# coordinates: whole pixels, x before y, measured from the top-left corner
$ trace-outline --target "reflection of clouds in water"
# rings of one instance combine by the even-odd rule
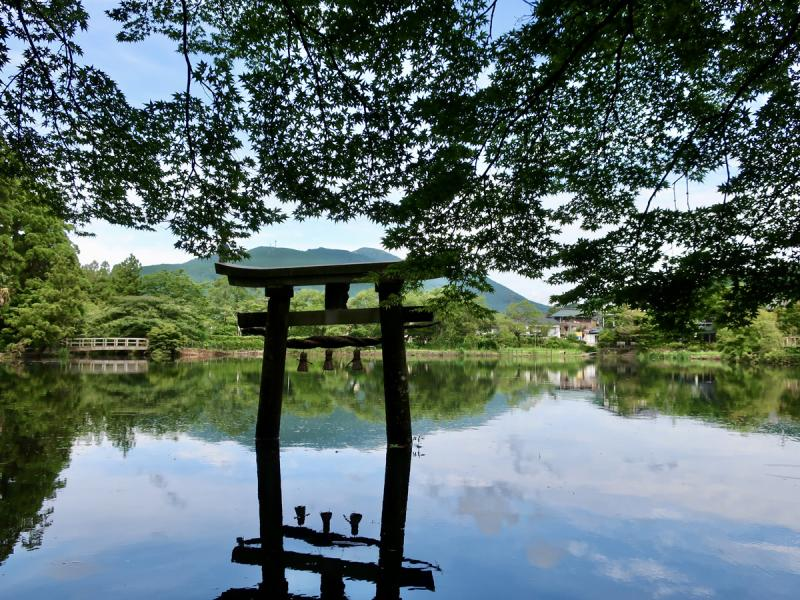
[[[167,500],[170,505],[176,508],[184,509],[187,505],[186,501],[174,492],[168,491],[166,494]]]
[[[762,542],[736,542],[723,539],[709,540],[709,546],[717,552],[719,557],[729,563],[746,566],[754,566],[769,571],[786,571],[800,576],[800,547]]]
[[[673,583],[684,583],[688,580],[686,576],[663,565],[655,560],[647,559],[613,560],[599,553],[591,554],[590,559],[598,564],[600,572],[613,580],[623,582],[630,582],[637,579],[653,582],[658,581],[665,581]]]
[[[526,395],[525,398],[516,405],[515,408],[522,411],[527,412],[535,408],[546,396],[545,394],[540,394],[535,396],[533,395]]]
[[[467,515],[473,517],[482,533],[492,535],[498,534],[505,525],[515,525],[519,520],[519,513],[511,507],[510,499],[521,499],[521,493],[504,484],[497,484],[490,487],[464,487],[464,493],[459,497],[457,512],[462,515]]]
[[[185,445],[178,450],[175,455],[178,460],[192,460],[217,467],[227,467],[241,461],[241,452],[236,446],[235,442],[225,442],[221,443],[203,443],[191,446]]]
[[[168,489],[168,485],[166,479],[161,474],[155,473],[154,474],[150,474],[149,479],[152,485],[157,488],[164,491],[166,500],[168,504],[176,508],[183,509],[187,507],[187,502],[176,493]]]
[[[564,548],[544,542],[538,542],[528,547],[527,552],[527,559],[530,564],[539,568],[545,569],[549,569],[557,565],[566,552]]]
[[[595,564],[597,573],[622,584],[631,584],[642,583],[654,586],[652,597],[657,598],[672,596],[682,597],[707,598],[714,595],[713,590],[702,586],[692,585],[688,576],[665,565],[655,560],[635,558],[625,559],[613,559],[601,553],[591,551],[589,546],[586,542],[571,541],[566,546],[566,551],[571,555],[577,558],[581,558]]]
[[[531,441],[520,436],[513,435],[508,438],[508,446],[514,471],[520,475],[536,475],[543,474],[550,475],[557,479],[561,478],[560,472],[547,460],[543,458],[541,447],[532,445]]]
[[[657,472],[670,471],[678,467],[678,463],[675,461],[671,461],[666,463],[652,463],[647,465],[648,469],[653,472]]]
[[[49,577],[58,581],[65,581],[76,580],[93,575],[100,570],[97,564],[76,560],[68,560],[51,563],[46,572]]]

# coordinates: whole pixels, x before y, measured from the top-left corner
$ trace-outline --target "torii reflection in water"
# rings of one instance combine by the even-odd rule
[[[330,513],[323,513],[323,531],[317,531],[304,526],[305,507],[296,507],[298,526],[283,525],[283,519],[279,444],[275,443],[257,443],[258,497],[259,501],[260,537],[247,540],[237,537],[237,544],[232,553],[232,562],[262,566],[262,581],[257,588],[231,589],[221,595],[218,600],[309,598],[289,593],[286,569],[318,573],[321,578],[319,599],[346,599],[344,578],[375,583],[377,600],[399,600],[401,587],[435,590],[433,572],[439,569],[430,563],[407,559],[403,557],[411,457],[411,448],[387,448],[380,534],[380,540],[357,536],[359,515],[351,515],[351,536],[330,532]],[[376,546],[379,551],[378,563],[358,562],[323,556],[319,554],[288,551],[283,548],[284,537],[300,540],[317,547]]]

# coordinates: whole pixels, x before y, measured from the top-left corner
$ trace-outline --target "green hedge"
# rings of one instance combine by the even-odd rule
[[[199,347],[212,350],[259,350],[263,349],[263,337],[255,336],[216,335],[218,336],[211,336]]]

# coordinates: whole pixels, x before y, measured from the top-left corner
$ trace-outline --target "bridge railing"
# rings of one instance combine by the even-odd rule
[[[126,338],[104,337],[81,337],[66,339],[64,343],[67,348],[71,350],[118,350],[147,350],[149,345],[147,338]]]
[[[800,347],[800,336],[788,336],[784,338],[784,347]]]

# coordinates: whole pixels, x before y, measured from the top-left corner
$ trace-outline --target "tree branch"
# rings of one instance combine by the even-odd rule
[[[195,146],[191,129],[191,86],[193,74],[193,69],[190,58],[188,38],[189,18],[189,14],[186,0],[181,0],[182,14],[181,49],[186,65],[186,87],[184,105],[185,132],[190,161],[190,170],[185,183],[183,193],[184,199],[188,191],[192,177],[196,175],[196,167],[197,163]]]
[[[505,144],[512,128],[526,114],[523,109],[539,100],[546,92],[554,87],[564,76],[570,67],[587,52],[600,34],[632,0],[620,0],[603,19],[597,22],[578,42],[563,61],[545,77],[543,81],[535,87],[533,91],[508,111],[500,111],[511,113],[510,119],[505,125],[501,134],[499,144],[493,156],[487,160],[487,165],[483,177],[493,168],[499,158],[502,148]],[[476,157],[476,163],[488,144],[488,137],[483,143]],[[493,129],[505,115],[501,114],[498,118],[494,119],[489,129]]]
[[[648,212],[655,197],[662,188],[665,181],[676,165],[682,152],[694,139],[701,129],[710,126],[725,126],[727,119],[735,106],[755,82],[765,74],[768,69],[777,63],[782,53],[789,48],[800,26],[800,13],[798,13],[791,23],[787,34],[771,55],[750,71],[722,110],[711,118],[701,119],[682,141],[673,153],[665,168],[662,176],[648,199],[646,206],[641,216],[645,216]],[[796,48],[794,55],[798,54]]]

